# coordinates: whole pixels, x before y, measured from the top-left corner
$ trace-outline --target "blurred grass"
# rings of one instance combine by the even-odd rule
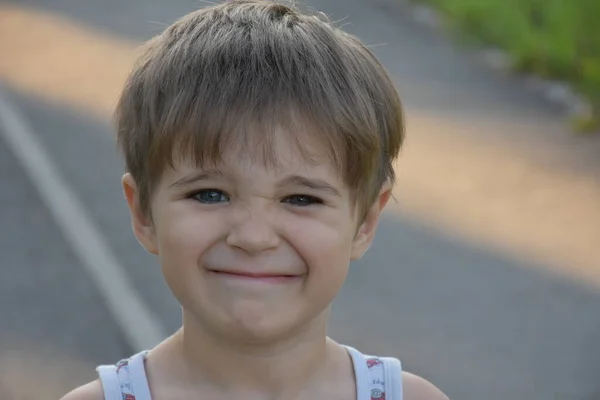
[[[513,57],[516,70],[532,72],[547,78],[564,80],[569,82],[591,102],[594,116],[578,123],[579,128],[590,130],[600,127],[600,0],[418,0],[434,6],[447,16],[452,26],[469,35],[483,42],[495,45],[507,51]]]

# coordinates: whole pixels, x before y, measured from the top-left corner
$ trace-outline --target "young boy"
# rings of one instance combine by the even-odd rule
[[[401,149],[404,132],[401,105],[393,84],[374,56],[354,37],[338,29],[320,17],[304,14],[295,8],[267,1],[239,0],[209,7],[185,16],[147,44],[124,89],[116,114],[118,141],[128,167],[122,181],[136,237],[147,251],[159,257],[167,286],[182,305],[183,328],[154,348],[115,365],[98,367],[100,379],[68,393],[63,400],[272,399],[388,399],[447,399],[441,392],[425,380],[401,371],[398,360],[366,356],[325,336],[332,301],[345,280],[350,261],[360,258],[371,245],[382,210],[389,199],[394,178],[393,162]]]

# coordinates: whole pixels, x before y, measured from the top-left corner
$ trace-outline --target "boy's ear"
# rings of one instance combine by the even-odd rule
[[[124,194],[128,204],[131,216],[133,232],[141,245],[150,253],[156,255],[158,254],[158,249],[155,231],[152,219],[145,214],[139,205],[139,193],[137,185],[130,173],[126,173],[122,178],[122,183]]]
[[[368,212],[364,220],[358,230],[353,242],[351,252],[351,260],[353,261],[361,258],[371,245],[375,236],[381,213],[387,203],[388,202],[392,192],[391,184],[386,184],[380,192],[378,197]]]

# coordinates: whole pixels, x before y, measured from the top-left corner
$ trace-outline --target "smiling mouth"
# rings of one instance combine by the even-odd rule
[[[262,273],[243,272],[233,271],[225,271],[209,270],[208,272],[212,275],[223,278],[228,279],[246,281],[252,282],[275,283],[284,283],[299,279],[302,275],[288,275],[284,274]]]

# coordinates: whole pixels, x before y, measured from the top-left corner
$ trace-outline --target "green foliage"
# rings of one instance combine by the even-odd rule
[[[596,112],[600,112],[600,0],[421,0],[435,6],[448,16],[453,25],[487,43],[493,44],[508,51],[514,59],[516,68],[523,71],[530,71],[549,78],[563,79],[569,81],[591,101]]]

